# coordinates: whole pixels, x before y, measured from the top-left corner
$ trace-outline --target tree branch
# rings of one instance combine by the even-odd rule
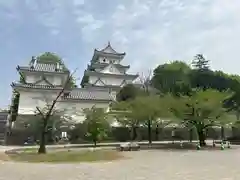
[[[46,119],[48,119],[51,114],[54,107],[57,102],[57,101],[67,87],[68,84],[73,76],[77,70],[77,68],[76,68],[71,75],[69,75],[63,87],[60,92],[59,92],[57,96],[53,101],[52,105],[51,105],[49,110],[46,116]]]
[[[37,110],[42,117],[45,118],[44,114],[42,112],[39,107],[36,107]]]

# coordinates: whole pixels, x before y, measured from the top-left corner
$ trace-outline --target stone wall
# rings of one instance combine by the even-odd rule
[[[0,112],[0,145],[4,140],[6,128],[7,119],[8,113],[6,112]]]

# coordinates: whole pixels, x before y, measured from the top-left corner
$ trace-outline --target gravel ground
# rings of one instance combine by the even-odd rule
[[[9,162],[0,162],[0,180],[44,180],[42,179],[51,180],[127,180],[202,180],[240,180],[240,171],[239,167],[240,153],[240,148],[234,147],[231,149],[227,149],[223,151],[219,150],[213,151],[173,151],[151,150],[146,150],[135,152],[125,152],[125,155],[130,158],[111,162],[71,164],[33,164]]]

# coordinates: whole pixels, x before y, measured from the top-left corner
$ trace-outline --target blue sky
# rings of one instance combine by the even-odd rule
[[[81,76],[92,56],[93,48],[103,48],[109,40],[118,52],[125,51],[127,54],[124,64],[131,64],[131,72],[142,72],[154,67],[159,64],[173,60],[183,60],[189,62],[196,53],[203,53],[207,58],[211,60],[211,65],[213,69],[220,69],[230,73],[240,74],[239,66],[237,65],[239,57],[240,25],[240,0],[234,0],[127,0],[12,0],[0,0],[0,60],[1,64],[0,79],[1,84],[0,93],[0,108],[7,106],[10,102],[11,89],[10,85],[12,81],[18,80],[18,75],[15,69],[17,65],[22,65],[27,64],[33,55],[38,55],[43,52],[48,51],[54,52],[60,55],[70,69],[79,68],[77,76]]]

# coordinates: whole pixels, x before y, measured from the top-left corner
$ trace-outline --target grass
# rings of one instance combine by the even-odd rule
[[[86,162],[105,161],[110,161],[119,159],[123,157],[121,153],[113,150],[102,150],[98,149],[91,151],[93,150],[64,150],[50,151],[46,154],[37,154],[37,152],[33,149],[25,149],[25,150],[15,154],[8,154],[8,160],[18,161],[23,162],[31,162],[35,163],[40,162],[49,162],[54,163],[69,162],[67,163],[74,162]]]

